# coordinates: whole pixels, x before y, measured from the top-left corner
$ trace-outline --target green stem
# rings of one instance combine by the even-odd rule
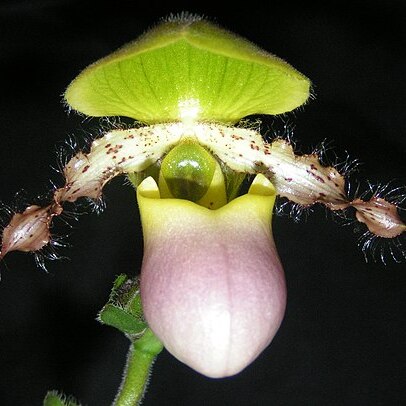
[[[148,327],[142,337],[132,342],[129,352],[122,382],[120,388],[113,405],[116,406],[135,406],[139,405],[143,397],[153,363],[156,357],[162,349],[163,347],[161,343],[152,332]]]

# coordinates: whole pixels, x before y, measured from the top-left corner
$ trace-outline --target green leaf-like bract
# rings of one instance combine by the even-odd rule
[[[143,317],[142,310],[138,279],[129,279],[126,275],[122,274],[115,279],[108,303],[100,310],[98,317],[98,321],[102,323],[116,328],[126,334],[138,335],[145,331],[147,325]]]
[[[178,121],[182,118],[182,106],[191,103],[197,109],[196,120],[231,124],[250,114],[278,114],[290,111],[303,104],[309,97],[310,81],[287,63],[263,50],[247,40],[200,18],[181,17],[167,20],[159,24],[136,40],[86,68],[68,87],[65,94],[65,100],[73,109],[90,116],[127,116],[149,124],[156,123]]]
[[[107,304],[102,310],[99,315],[99,320],[103,323],[116,328],[124,333],[131,334],[138,334],[144,331],[147,326],[146,323],[141,321],[132,315],[130,313],[111,304]]]
[[[70,397],[66,397],[65,395],[61,394],[60,394],[56,391],[49,391],[46,396],[43,403],[43,406],[81,406],[74,399]]]

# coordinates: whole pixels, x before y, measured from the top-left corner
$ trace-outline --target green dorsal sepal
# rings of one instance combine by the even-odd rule
[[[258,47],[249,41],[199,17],[183,15],[165,20],[131,43],[86,68],[68,87],[65,94],[65,100],[71,108],[90,116],[127,116],[149,124],[190,119],[231,124],[250,114],[279,114],[292,110],[306,102],[309,96],[310,81],[286,62]]]

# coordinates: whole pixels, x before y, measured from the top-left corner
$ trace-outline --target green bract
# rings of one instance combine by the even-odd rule
[[[290,111],[304,103],[309,97],[310,81],[283,60],[266,52],[245,39],[200,18],[182,16],[164,21],[131,43],[86,68],[68,87],[65,94],[66,101],[72,108],[89,116],[127,116],[149,124],[185,120],[189,119],[231,124],[250,114],[278,114]]]

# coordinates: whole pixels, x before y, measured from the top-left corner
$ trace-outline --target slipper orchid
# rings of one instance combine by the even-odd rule
[[[163,22],[137,40],[87,68],[71,83],[64,96],[68,107],[90,116],[122,116],[134,118],[141,123],[131,128],[114,128],[93,141],[88,151],[80,151],[63,166],[65,185],[53,191],[52,201],[43,207],[33,205],[14,215],[3,231],[0,259],[13,250],[35,252],[54,243],[50,231],[52,219],[62,214],[64,202],[76,202],[79,198],[100,199],[104,185],[116,175],[127,174],[136,187],[145,240],[145,251],[141,275],[141,292],[143,309],[148,325],[174,356],[201,373],[211,377],[222,377],[236,374],[253,361],[275,336],[284,315],[286,292],[283,271],[271,233],[271,220],[275,195],[285,198],[302,207],[320,204],[337,213],[343,213],[348,208],[355,210],[357,220],[366,225],[366,235],[374,238],[397,239],[406,229],[398,214],[396,202],[375,193],[369,200],[348,198],[346,180],[336,167],[323,165],[317,154],[297,155],[289,141],[282,139],[264,140],[259,128],[249,128],[240,120],[251,114],[279,114],[293,110],[307,101],[310,94],[310,81],[285,62],[249,42],[200,18],[183,15]],[[245,195],[238,196],[241,184],[250,175],[257,175]]]

